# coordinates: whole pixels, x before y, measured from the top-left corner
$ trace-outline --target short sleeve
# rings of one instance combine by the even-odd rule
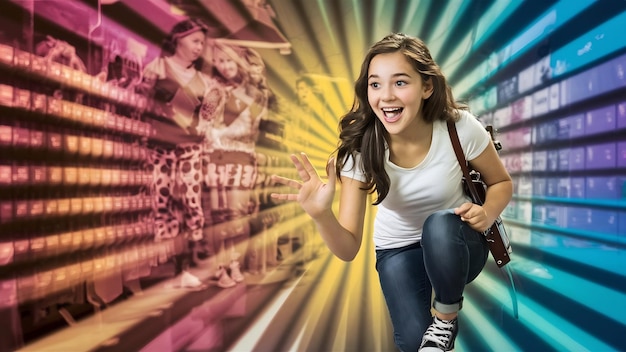
[[[364,173],[362,167],[361,160],[361,156],[358,152],[356,155],[352,156],[353,155],[348,155],[345,160],[341,172],[341,176],[346,177],[362,182],[366,182]]]
[[[461,119],[456,124],[459,137],[466,159],[466,160],[470,161],[478,157],[485,149],[491,141],[491,137],[483,124],[472,114],[466,111],[461,111]]]

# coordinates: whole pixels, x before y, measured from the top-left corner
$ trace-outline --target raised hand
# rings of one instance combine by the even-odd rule
[[[303,209],[308,214],[314,219],[331,210],[335,192],[336,174],[333,159],[331,159],[327,165],[326,170],[328,177],[328,182],[324,183],[306,155],[302,152],[299,157],[292,154],[290,157],[295,166],[301,180],[299,181],[272,174],[272,181],[281,184],[291,187],[299,191],[296,193],[272,193],[271,198],[292,201],[297,201]]]

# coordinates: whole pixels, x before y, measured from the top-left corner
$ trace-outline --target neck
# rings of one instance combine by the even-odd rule
[[[432,142],[433,124],[427,123],[423,124],[419,124],[419,128],[414,128],[411,134],[393,135],[389,143],[389,158],[391,162],[401,167],[410,168],[417,166],[424,160],[428,153]]]
[[[429,141],[432,135],[433,127],[433,123],[428,123],[420,119],[416,119],[412,125],[404,132],[400,134],[394,135],[391,138],[391,144],[402,147],[408,145],[421,144],[427,140]]]

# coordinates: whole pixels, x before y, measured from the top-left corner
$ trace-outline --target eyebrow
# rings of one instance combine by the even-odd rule
[[[392,75],[393,78],[402,77],[412,77],[408,74],[406,73],[396,73]],[[379,78],[379,75],[373,74],[368,76],[368,80],[372,78]]]

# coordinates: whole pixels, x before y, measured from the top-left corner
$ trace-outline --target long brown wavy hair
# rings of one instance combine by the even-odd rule
[[[378,198],[373,204],[380,204],[388,194],[390,186],[390,180],[384,166],[387,132],[384,126],[375,115],[368,101],[368,73],[371,60],[377,55],[381,54],[399,52],[405,56],[411,65],[421,76],[423,83],[431,79],[433,91],[430,97],[423,102],[423,117],[426,122],[433,122],[437,120],[457,120],[459,109],[467,109],[466,105],[455,101],[450,87],[436,62],[432,58],[428,48],[421,39],[400,33],[393,33],[386,36],[372,46],[366,55],[362,64],[360,73],[355,83],[355,98],[351,110],[341,118],[339,125],[339,144],[337,150],[336,174],[340,173],[348,156],[354,157],[357,153],[361,154],[362,167],[366,177],[364,190],[368,190],[372,193],[377,192]]]

